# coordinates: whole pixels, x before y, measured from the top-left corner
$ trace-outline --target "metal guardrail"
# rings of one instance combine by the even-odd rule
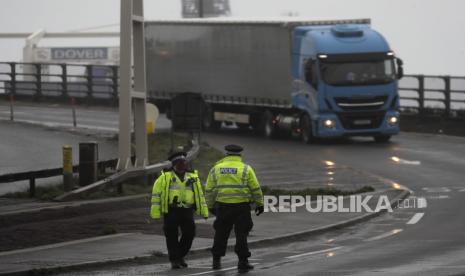
[[[103,188],[110,185],[119,185],[125,181],[132,178],[139,177],[143,177],[161,172],[162,170],[170,168],[172,165],[170,161],[166,161],[147,166],[143,168],[134,168],[119,172],[99,181],[87,186],[78,189],[64,194],[54,199],[60,201],[71,200],[79,198],[79,196],[83,194],[87,194],[92,192]],[[186,158],[188,162],[190,162],[197,157],[200,150],[199,144],[197,140],[192,140],[192,148],[190,149]]]
[[[44,99],[68,100],[74,98],[79,101],[93,101],[100,100],[117,102],[118,96],[118,85],[119,79],[118,70],[118,66],[100,65],[67,64],[47,63],[28,63],[6,62],[0,62],[0,93],[7,95],[12,95],[17,98],[27,97],[37,101]]]
[[[69,102],[70,98],[74,98],[79,102],[102,102],[116,104],[118,99],[119,74],[118,66],[40,63],[30,63],[0,62],[0,93],[15,98],[24,98],[39,101],[45,99]],[[431,114],[448,118],[465,118],[465,77],[451,76],[416,75],[407,75],[399,82],[399,91],[401,103],[401,111],[408,114],[426,115]],[[226,101],[232,104],[257,104],[258,102],[248,102],[238,98],[220,98],[213,95],[205,95],[207,101]],[[148,93],[149,100],[166,99],[172,94],[161,91]],[[278,103],[267,103],[273,105]]]
[[[420,115],[439,115],[448,118],[465,118],[465,77],[449,76],[417,75],[405,75],[399,85],[399,91],[401,103],[401,110],[405,113],[414,113]]]
[[[29,182],[29,193],[30,197],[34,197],[36,189],[36,179],[53,177],[63,175],[63,168],[62,167],[58,168],[46,169],[40,170],[23,172],[15,173],[11,173],[0,175],[0,183],[8,183],[21,181],[28,180]],[[110,167],[115,168],[117,163],[117,159],[107,160],[98,162],[98,167],[99,171],[104,171],[105,169]],[[72,167],[74,173],[78,172],[78,164]]]

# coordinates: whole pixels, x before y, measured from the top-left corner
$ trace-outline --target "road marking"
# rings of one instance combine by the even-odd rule
[[[414,214],[412,218],[406,223],[409,224],[415,224],[419,221],[421,220],[421,219],[424,215],[424,213],[417,213],[415,214]]]
[[[48,127],[72,127],[72,123],[60,123],[48,122],[31,120],[21,119],[15,119],[15,121],[20,122],[28,123],[36,125],[40,125]],[[77,128],[84,129],[99,130],[113,132],[117,132],[119,128],[113,127],[97,126],[93,125],[79,124],[78,122]]]
[[[220,272],[223,271],[227,271],[235,269],[237,269],[237,266],[232,266],[234,267],[230,267],[222,269],[217,270],[213,270],[197,273],[191,274],[187,274],[192,276],[197,275],[203,275],[207,274]],[[260,263],[258,263],[251,263],[251,265],[256,265]]]
[[[209,223],[215,220],[217,218],[215,217],[209,217],[208,219],[200,218],[201,219],[197,219],[196,218],[195,223]]]
[[[452,191],[447,187],[426,187],[422,188],[422,189],[429,193],[443,193],[441,192],[447,193]]]
[[[447,199],[451,197],[447,195],[440,195],[438,196],[430,196],[426,198],[430,199],[434,199],[432,200],[439,199]]]
[[[211,265],[189,265],[189,268],[202,269],[210,269],[211,267]]]
[[[97,241],[107,239],[120,237],[124,236],[131,235],[131,233],[121,233],[119,234],[109,235],[105,236],[89,238],[77,240],[66,242],[52,244],[48,245],[29,248],[22,249],[3,252],[0,252],[0,256],[4,256],[23,253],[33,252],[47,249],[51,249],[58,248],[66,246],[79,244]]]
[[[421,161],[415,160],[414,161],[402,159],[398,157],[394,156],[392,156],[391,159],[393,161],[396,163],[400,164],[413,165],[421,165]]]
[[[458,191],[460,192],[465,192],[465,189],[461,189],[461,190]]]
[[[403,229],[395,229],[388,232],[371,238],[363,240],[366,242],[368,242],[378,240],[392,236],[399,233],[403,231]]]
[[[14,115],[22,115],[27,113],[19,111],[14,111]],[[11,113],[11,111],[0,111],[1,114],[5,114],[10,115]]]
[[[326,253],[338,250],[342,248],[344,246],[338,246],[340,247],[336,247],[323,250],[309,252],[296,255],[294,255],[286,257],[284,258],[291,259],[297,258],[305,256],[320,254],[323,253]]]

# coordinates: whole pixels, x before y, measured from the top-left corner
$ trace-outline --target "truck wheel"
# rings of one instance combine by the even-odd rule
[[[380,136],[375,136],[373,137],[375,141],[375,142],[380,143],[386,143],[391,139],[391,135],[378,135]]]
[[[221,126],[221,122],[215,121],[213,116],[213,112],[211,107],[210,105],[206,105],[204,109],[204,113],[202,115],[202,128],[205,130],[210,130],[219,129]]]
[[[262,129],[263,133],[266,138],[275,138],[277,133],[277,131],[276,127],[273,122],[273,116],[271,112],[270,111],[266,111],[263,113],[262,120]]]
[[[304,143],[309,144],[313,142],[315,138],[314,137],[312,129],[312,123],[310,118],[308,115],[304,115],[302,118],[301,123],[301,139]]]
[[[242,131],[246,131],[249,130],[249,124],[241,123],[236,123],[237,127]]]

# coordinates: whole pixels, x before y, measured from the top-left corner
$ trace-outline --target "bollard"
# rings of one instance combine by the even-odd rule
[[[75,101],[74,97],[72,98],[71,99],[72,115],[73,123],[73,127],[75,128],[77,127],[76,114],[75,105]]]
[[[64,191],[71,191],[73,187],[73,164],[72,151],[72,147],[68,145],[64,145],[66,146],[63,146],[63,177]]]
[[[33,177],[32,176],[29,180],[29,197],[33,198],[35,195],[36,187],[35,178]]]
[[[98,156],[98,146],[97,142],[87,142],[85,143],[80,143],[79,146],[79,186],[85,186],[91,184],[97,181],[97,174],[98,170],[97,166]]]
[[[10,95],[9,100],[10,98],[10,121],[14,121],[14,95]]]

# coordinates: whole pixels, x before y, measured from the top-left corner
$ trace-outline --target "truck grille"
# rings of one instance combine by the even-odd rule
[[[343,113],[338,113],[339,120],[341,121],[343,127],[348,130],[357,129],[372,129],[379,128],[385,116],[385,111],[381,112],[377,112]]]
[[[374,96],[376,97],[361,98],[341,97],[337,97],[334,99],[336,103],[341,109],[346,110],[373,110],[380,109],[386,102],[388,98],[387,96]]]

